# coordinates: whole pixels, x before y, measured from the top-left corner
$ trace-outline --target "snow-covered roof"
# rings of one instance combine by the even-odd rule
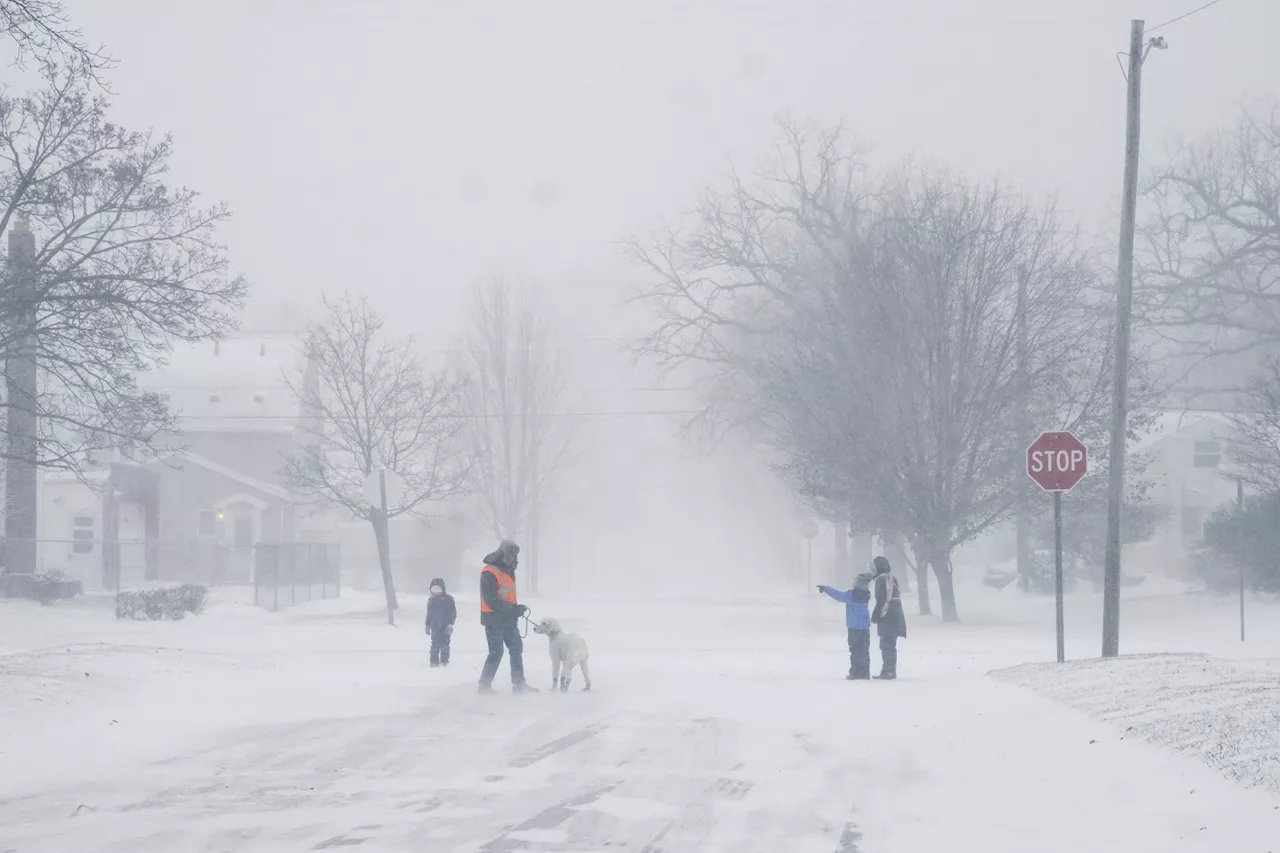
[[[1209,423],[1230,429],[1231,423],[1229,416],[1219,412],[1184,410],[1166,410],[1157,415],[1152,428],[1130,449],[1131,453],[1141,453],[1151,449],[1168,439],[1195,425]]]
[[[286,377],[295,377],[302,364],[298,340],[290,336],[254,336],[178,347],[168,355],[166,366],[141,375],[138,382],[143,388],[166,394],[172,411],[184,432],[284,432],[292,429],[300,413],[297,399],[289,389]]]
[[[271,496],[286,502],[291,501],[291,496],[287,489],[258,479],[223,465],[200,455],[187,452],[165,454],[148,461],[148,465],[163,465],[180,468],[185,464],[192,464],[237,482],[263,494]]]

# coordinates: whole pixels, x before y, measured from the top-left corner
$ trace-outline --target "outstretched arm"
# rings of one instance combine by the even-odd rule
[[[833,599],[842,603],[848,604],[852,603],[851,590],[847,591],[834,589],[826,586],[821,586],[821,591]]]

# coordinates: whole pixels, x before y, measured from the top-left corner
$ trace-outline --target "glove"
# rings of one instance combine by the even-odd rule
[[[817,588],[818,592],[823,593],[825,593],[826,587],[823,585],[818,585]]]
[[[521,604],[514,605],[514,609],[516,617],[516,619],[526,615],[530,609],[526,606]]]
[[[451,636],[454,630],[454,625],[448,625],[445,629],[446,636]]]
[[[425,631],[426,635],[430,636],[432,634],[432,630],[429,624],[428,626],[425,626]]]

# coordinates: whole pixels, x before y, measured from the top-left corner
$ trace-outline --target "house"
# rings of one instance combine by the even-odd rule
[[[180,347],[170,354],[167,365],[138,377],[141,388],[166,395],[181,432],[158,437],[159,455],[140,462],[119,455],[92,463],[82,479],[47,471],[42,481],[40,566],[72,573],[90,589],[133,585],[143,580],[201,580],[205,582],[247,582],[251,576],[254,546],[260,542],[292,541],[308,523],[321,530],[332,525],[306,506],[298,507],[283,476],[284,458],[314,431],[291,388],[292,377],[303,375],[295,336],[261,335]]]
[[[84,582],[86,589],[113,589],[155,580],[212,583],[247,583],[251,581],[257,544],[289,542],[339,543],[344,582],[376,587],[381,581],[372,526],[294,494],[284,472],[286,457],[313,439],[322,426],[303,408],[295,387],[316,380],[303,361],[296,335],[257,335],[179,347],[164,367],[139,376],[139,386],[166,396],[181,432],[158,438],[156,456],[132,461],[119,456],[93,464],[83,478],[47,472],[42,481],[41,568],[63,570]],[[403,517],[391,523],[393,572],[399,584],[409,591],[426,590],[432,576],[456,577],[463,549],[458,525],[450,519],[429,525],[417,518]]]
[[[1229,416],[1218,412],[1168,411],[1159,415],[1152,431],[1128,451],[1131,457],[1146,460],[1145,477],[1151,484],[1148,496],[1152,503],[1166,512],[1154,535],[1146,542],[1125,546],[1126,563],[1148,573],[1184,576],[1190,569],[1190,553],[1203,541],[1205,525],[1213,511],[1237,499],[1237,480],[1231,473],[1227,452],[1234,435]]]

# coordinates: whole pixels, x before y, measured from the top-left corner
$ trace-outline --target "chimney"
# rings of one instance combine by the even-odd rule
[[[8,239],[9,259],[13,261],[32,258],[34,254],[34,238],[31,230],[29,216],[24,213],[19,213],[15,218],[14,224],[10,231]]]

